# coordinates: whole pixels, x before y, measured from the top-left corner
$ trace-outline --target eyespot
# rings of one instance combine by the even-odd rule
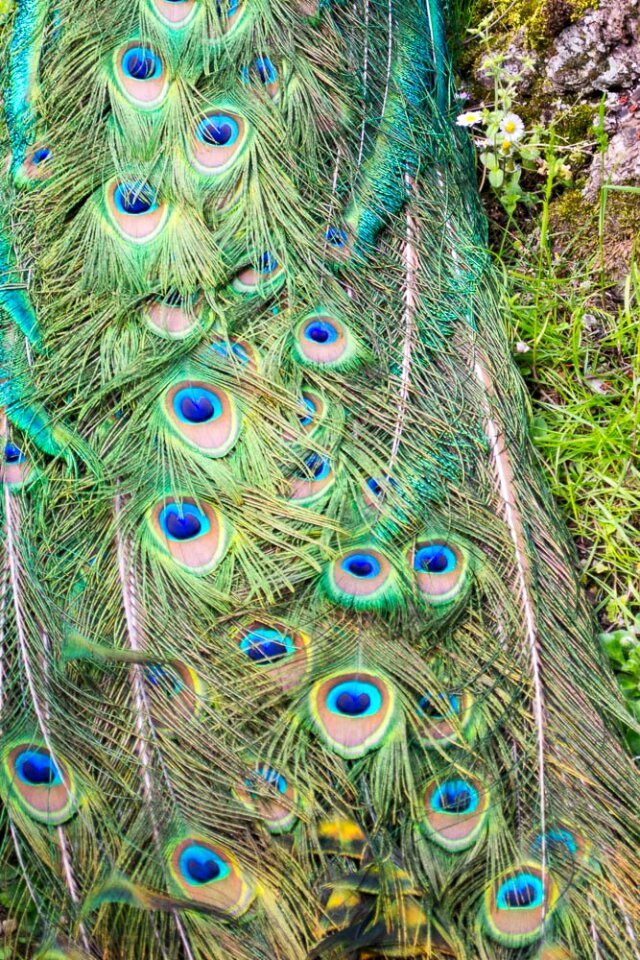
[[[240,428],[240,417],[237,403],[228,392],[212,384],[191,379],[177,382],[165,393],[163,409],[168,420],[174,430],[186,444],[212,457],[223,457],[230,451],[238,439]]]
[[[31,473],[30,465],[21,449],[14,443],[10,441],[5,444],[4,453],[0,467],[0,481],[9,485],[11,489],[18,490],[27,482]]]
[[[558,888],[547,871],[544,875],[540,865],[527,863],[521,867],[511,868],[500,875],[486,890],[481,917],[486,933],[495,941],[505,946],[516,948],[526,946],[536,941],[540,937],[558,898]]]
[[[325,232],[325,241],[331,246],[337,248],[343,248],[348,242],[348,235],[346,230],[332,225],[327,228]]]
[[[28,741],[14,742],[4,746],[2,757],[2,776],[0,780],[0,787],[5,804],[19,806],[25,814],[35,821],[53,826],[61,824],[69,820],[77,811],[78,799],[74,776],[64,760],[57,753],[54,760],[47,746],[34,744]]]
[[[201,323],[201,304],[197,301],[195,296],[188,298],[184,298],[176,291],[171,291],[163,298],[152,301],[146,306],[144,314],[147,325],[156,335],[166,339],[178,340],[189,336]]]
[[[398,483],[391,477],[385,475],[381,477],[367,477],[363,485],[363,499],[366,506],[372,509],[376,507],[381,498],[390,493],[398,490]]]
[[[173,29],[178,29],[187,25],[191,20],[195,13],[197,8],[195,0],[151,0],[151,5],[159,17],[168,26]]]
[[[207,351],[214,354],[216,358],[228,362],[239,372],[244,370],[253,375],[257,372],[259,364],[259,356],[254,346],[245,340],[233,338],[224,339],[220,335],[207,347]]]
[[[248,144],[248,129],[245,120],[239,115],[224,109],[208,111],[196,121],[191,146],[192,158],[197,169],[206,174],[220,174],[227,171],[239,158]]]
[[[231,18],[236,15],[240,5],[240,0],[216,0],[216,9],[218,16],[222,17]]]
[[[248,771],[244,783],[235,792],[247,808],[255,811],[263,820],[267,829],[274,834],[283,833],[292,828],[297,819],[295,808],[297,800],[296,792],[282,773],[265,763],[257,763],[252,770]]]
[[[16,176],[16,181],[18,185],[27,185],[48,179],[52,175],[53,169],[53,158],[51,150],[47,145],[37,145],[28,150],[19,171]]]
[[[142,183],[113,182],[107,189],[106,194],[107,206],[113,221],[122,236],[135,242],[142,243],[147,242],[156,236],[165,224],[167,213],[165,205],[158,202],[154,191],[149,184]]]
[[[579,832],[564,822],[558,822],[549,827],[545,833],[545,844],[547,857],[551,863],[571,863],[584,862],[587,858],[591,848],[589,841]],[[539,833],[534,836],[530,846],[531,854],[537,858],[542,858],[543,835]]]
[[[457,596],[467,581],[468,557],[467,551],[450,542],[442,540],[422,540],[417,543],[413,554],[412,565],[418,590],[431,605],[438,605],[448,603]]]
[[[336,602],[356,608],[370,608],[389,605],[397,600],[399,595],[396,574],[389,560],[376,548],[365,544],[341,554],[328,568],[325,578],[325,586],[331,598]]]
[[[318,312],[306,316],[297,327],[294,339],[294,353],[299,362],[310,366],[342,369],[353,361],[356,354],[355,345],[346,325],[333,316],[323,312]]]
[[[345,261],[351,256],[353,244],[351,235],[349,230],[346,226],[339,224],[329,224],[324,230],[323,234],[324,248],[326,254],[331,260],[338,261]]]
[[[308,388],[302,391],[301,400],[301,404],[303,412],[299,417],[299,421],[301,426],[305,432],[310,433],[318,424],[323,418],[325,411],[325,407],[323,399],[317,392]]]
[[[314,389],[305,387],[301,392],[297,414],[299,429],[286,429],[283,433],[283,439],[289,443],[299,440],[301,432],[306,435],[312,435],[326,417],[327,405],[322,395]],[[315,476],[306,479],[318,479]]]
[[[253,892],[241,874],[237,861],[228,850],[199,836],[189,836],[171,845],[168,850],[168,859],[173,882],[183,895],[194,901],[208,905],[233,917],[238,917],[245,913],[253,899]]]
[[[11,442],[5,444],[4,455],[4,460],[5,464],[19,464],[25,462],[25,457],[19,447]]]
[[[444,849],[452,851],[461,851],[469,848],[477,841],[486,824],[489,805],[489,795],[479,779],[471,777],[456,777],[445,781],[435,780],[428,784],[424,795],[425,817],[424,827],[431,840]]]
[[[224,557],[229,545],[229,534],[222,517],[208,504],[198,504],[189,497],[181,501],[174,500],[160,501],[152,510],[150,520],[152,529],[162,547],[179,565],[192,572],[203,575],[210,572]]]
[[[275,629],[266,627],[259,627],[252,630],[244,636],[240,643],[240,648],[251,661],[258,664],[265,664],[269,665],[282,659],[293,653],[295,648],[292,638]]]
[[[325,494],[333,484],[335,480],[335,475],[329,458],[316,452],[311,452],[305,456],[301,465],[296,467],[294,476],[291,481],[289,499],[301,503],[309,503],[314,501]]]
[[[394,718],[395,704],[395,694],[390,686],[380,678],[370,673],[337,673],[316,683],[311,692],[309,703],[311,716],[321,736],[335,752],[346,758],[356,758],[380,746]]]
[[[285,691],[296,688],[305,677],[310,667],[310,653],[309,638],[302,632],[293,630],[282,624],[271,626],[255,621],[241,628],[238,633],[238,646],[246,665],[251,665],[259,674],[268,676],[270,681],[275,682]]]
[[[284,272],[282,266],[271,252],[267,251],[258,256],[255,265],[242,268],[232,282],[232,287],[236,292],[244,294],[265,294],[284,280]]]
[[[240,0],[216,0],[216,10],[218,25],[218,30],[227,35],[236,28],[244,14],[245,4]],[[209,39],[216,41],[217,37],[212,31]]]
[[[270,97],[275,98],[278,92],[278,72],[273,63],[267,55],[260,55],[253,60],[250,64],[244,66],[241,70],[241,78],[243,83],[247,85],[253,82],[258,84],[268,93]]]
[[[428,741],[427,745],[438,746],[444,746],[455,743],[469,730],[472,710],[472,697],[466,693],[442,693],[436,694],[426,693],[418,699],[417,708],[418,721],[417,727],[420,737]]]
[[[142,109],[155,109],[162,101],[166,95],[168,88],[167,72],[159,55],[151,48],[133,41],[118,49],[114,55],[114,71],[121,91],[129,101]]]
[[[150,711],[152,718],[157,725],[170,731],[180,729],[180,725],[196,715],[201,706],[205,691],[204,685],[195,671],[182,661],[174,660],[167,663],[151,663],[145,667],[145,679],[149,693]]]

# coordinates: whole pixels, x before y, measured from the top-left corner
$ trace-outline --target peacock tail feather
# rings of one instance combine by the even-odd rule
[[[4,443],[0,593],[0,847],[3,906],[13,931],[2,956],[43,960],[372,960],[384,957],[536,960],[639,957],[640,783],[618,735],[625,709],[602,662],[568,542],[528,442],[526,400],[504,338],[500,289],[490,269],[469,141],[453,121],[452,77],[438,0],[112,0],[19,0],[4,31],[2,67],[7,160],[0,213],[1,402]]]

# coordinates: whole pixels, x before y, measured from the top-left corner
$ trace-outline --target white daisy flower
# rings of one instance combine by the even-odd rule
[[[482,120],[482,113],[479,111],[468,111],[459,115],[456,119],[456,125],[463,127],[468,127],[480,123]]]
[[[512,141],[519,139],[524,132],[525,128],[524,123],[520,116],[514,113],[508,113],[503,118],[500,124],[500,131]]]
[[[506,138],[499,143],[499,150],[502,155],[506,156],[510,155],[513,147],[513,142],[510,138]]]

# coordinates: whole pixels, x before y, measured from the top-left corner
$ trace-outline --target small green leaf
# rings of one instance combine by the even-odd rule
[[[537,415],[533,417],[531,424],[532,436],[535,442],[542,440],[548,434],[548,426],[543,416]]]
[[[497,158],[495,154],[491,152],[484,152],[480,154],[480,161],[488,170],[492,170],[496,169],[497,165]]]

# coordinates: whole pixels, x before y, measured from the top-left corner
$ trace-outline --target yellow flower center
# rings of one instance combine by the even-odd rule
[[[513,133],[516,129],[516,125],[514,121],[510,120],[505,122],[504,127],[505,132],[509,133]]]

